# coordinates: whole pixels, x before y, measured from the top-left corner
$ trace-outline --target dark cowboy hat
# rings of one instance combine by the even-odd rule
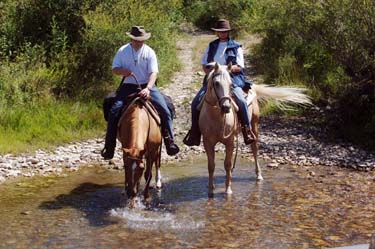
[[[230,31],[231,29],[229,21],[225,19],[221,19],[217,21],[214,28],[211,28],[212,30],[221,32],[226,31]]]
[[[127,35],[132,39],[138,41],[143,41],[147,40],[151,37],[151,33],[147,33],[144,28],[143,26],[134,26],[131,28],[131,32],[126,32],[126,36]]]

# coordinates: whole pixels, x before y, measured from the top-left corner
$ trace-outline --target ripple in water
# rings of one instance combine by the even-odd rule
[[[143,230],[193,230],[199,228],[204,227],[204,222],[200,221],[200,222],[195,221],[190,217],[183,216],[181,217],[173,213],[166,209],[162,208],[147,208],[137,199],[135,208],[131,209],[127,207],[121,208],[116,208],[109,211],[110,216],[121,220],[125,222],[127,226],[132,229]]]

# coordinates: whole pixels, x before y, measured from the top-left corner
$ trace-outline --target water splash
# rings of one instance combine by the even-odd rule
[[[191,217],[189,217],[183,214],[179,215],[172,213],[171,211],[164,208],[146,208],[140,201],[136,201],[136,208],[131,209],[127,207],[123,208],[116,208],[109,211],[110,216],[121,220],[125,222],[126,226],[132,229],[141,230],[193,230],[199,228],[204,227],[204,221],[196,221]]]

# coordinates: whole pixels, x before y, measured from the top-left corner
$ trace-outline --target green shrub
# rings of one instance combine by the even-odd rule
[[[375,20],[375,2],[368,0],[362,1],[338,0],[321,1],[307,0],[300,1],[286,0],[261,0],[254,4],[252,23],[252,31],[262,36],[262,43],[256,47],[253,58],[258,61],[257,68],[265,74],[265,82],[270,83],[282,83],[286,81],[301,82],[308,85],[317,102],[331,103],[339,115],[333,117],[334,121],[344,135],[350,134],[349,130],[356,130],[356,136],[348,135],[353,140],[357,140],[359,132],[366,137],[373,134],[373,123],[375,115],[373,111],[375,94],[367,85],[373,85],[375,81],[375,32],[373,32],[373,24]],[[358,127],[367,127],[362,130]]]

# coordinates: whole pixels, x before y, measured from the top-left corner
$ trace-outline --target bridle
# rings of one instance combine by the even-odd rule
[[[211,80],[212,82],[211,87],[213,88],[216,98],[216,102],[214,103],[210,102],[206,97],[204,99],[206,102],[212,106],[217,106],[216,103],[217,102],[220,107],[224,101],[229,100],[231,102],[232,102],[232,98],[229,96],[219,96],[215,87],[213,84],[214,78],[215,78],[220,75],[222,75],[222,73],[218,72],[214,72],[212,76],[211,75]]]

